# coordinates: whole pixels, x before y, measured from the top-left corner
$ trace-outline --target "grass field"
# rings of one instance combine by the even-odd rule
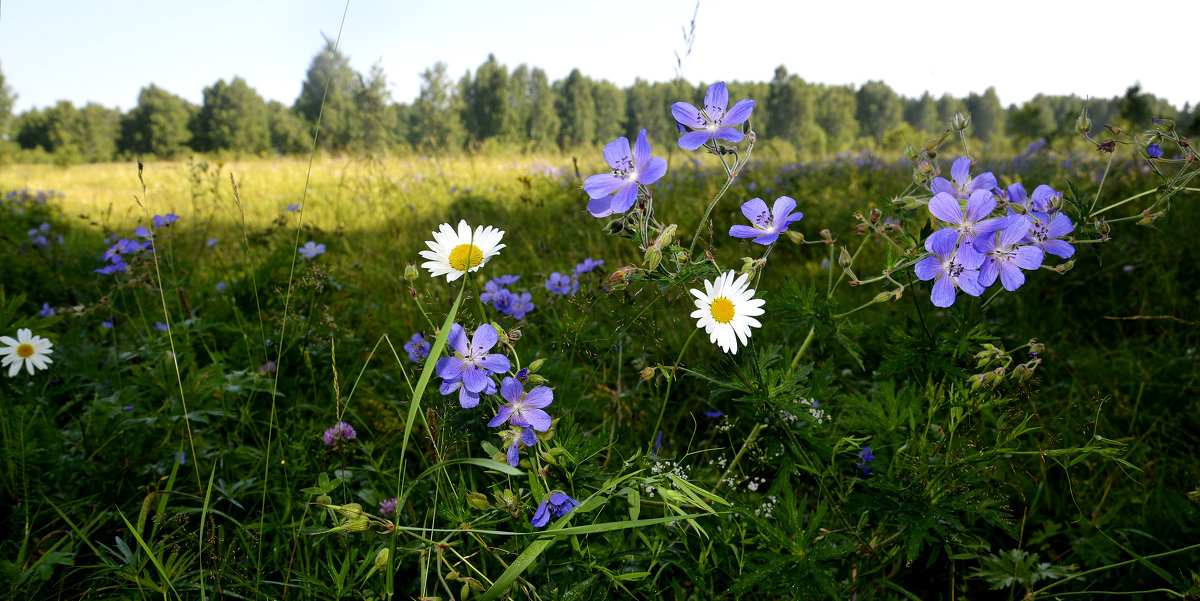
[[[12,513],[0,522],[0,586],[11,598],[386,598],[581,598],[1042,598],[1119,591],[1140,599],[1199,594],[1200,474],[1193,453],[1200,441],[1200,319],[1194,191],[1180,190],[1162,219],[1136,226],[1140,212],[1163,194],[1149,194],[1107,211],[1111,242],[1079,218],[1073,269],[1030,271],[1024,287],[936,307],[910,267],[860,286],[838,266],[842,247],[863,282],[924,252],[913,243],[929,233],[929,209],[902,210],[893,198],[914,196],[911,161],[860,154],[804,163],[751,160],[701,231],[692,260],[672,263],[671,254],[687,250],[708,202],[726,181],[716,158],[673,149],[666,177],[651,186],[657,220],[679,227],[658,268],[617,277],[647,262],[634,234],[588,214],[581,179],[604,169],[599,150],[587,157],[332,158],[178,162],[137,164],[2,167],[0,191],[29,190],[4,201],[0,274],[0,336],[28,327],[55,343],[51,368],[2,380],[0,497]],[[513,372],[544,360],[525,383],[553,388],[552,425],[512,468],[500,460],[512,436],[487,428],[502,395],[469,410],[439,391],[440,378],[401,348],[418,331],[436,348],[442,325],[456,322],[470,332],[495,321]],[[1113,205],[1162,183],[1142,161],[1050,152],[1032,157],[981,157],[973,172],[993,171],[1001,183],[1049,184],[1073,198]],[[690,287],[765,255],[753,285],[766,303],[761,326],[733,356],[696,331]],[[503,229],[505,248],[476,274],[454,281],[404,275],[440,224],[460,221]],[[774,198],[792,196],[805,216],[764,255],[766,248],[725,235],[749,197]],[[518,320],[483,305],[484,283],[503,274],[520,275],[512,291],[529,293],[535,308]],[[154,233],[155,252],[131,252],[127,271],[104,275],[105,249],[140,226]],[[541,536],[530,520],[553,490],[582,502],[547,527],[560,536]],[[578,277],[578,292],[557,296],[545,283],[590,258],[605,264]],[[341,420],[356,429],[355,441],[328,445],[321,435]],[[309,240],[326,246],[312,259],[297,253]],[[179,221],[155,228],[153,217],[170,213]],[[900,285],[900,297],[870,302]],[[39,203],[36,190],[60,192]]]

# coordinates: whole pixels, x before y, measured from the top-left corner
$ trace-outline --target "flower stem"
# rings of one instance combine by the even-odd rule
[[[694,249],[696,243],[711,213],[715,206],[730,187],[734,180],[734,176],[730,176],[722,187],[714,197],[707,207],[703,217],[700,222],[695,232],[688,251],[689,258]]]
[[[671,376],[668,380],[659,414],[655,426],[651,432],[649,445],[652,449],[658,431],[661,425],[669,397],[671,386],[678,373],[678,367],[682,359],[683,354],[696,334],[700,329],[696,328],[691,333],[685,342],[678,355],[673,368]]]
[[[811,326],[807,335],[800,348],[795,355],[791,363],[789,371],[794,371],[799,363],[801,357],[815,336],[815,326]]]

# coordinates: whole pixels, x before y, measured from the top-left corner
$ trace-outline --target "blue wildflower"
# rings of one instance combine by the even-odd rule
[[[404,350],[407,351],[411,361],[418,363],[427,358],[430,352],[430,345],[423,337],[421,333],[415,333],[409,342],[404,345]]]
[[[961,239],[969,245],[978,236],[989,234],[1006,225],[1006,218],[987,218],[996,207],[996,199],[990,190],[977,190],[971,194],[964,211],[958,199],[949,193],[939,192],[929,201],[929,210],[932,215],[951,226],[939,230],[930,235],[926,242],[926,248],[930,249],[930,241],[948,239],[953,245]]]
[[[326,251],[326,248],[324,244],[318,244],[311,241],[309,241],[297,251],[307,259],[312,259]]]
[[[952,183],[942,177],[935,178],[931,185],[931,189],[934,194],[946,193],[961,200],[969,199],[977,191],[990,191],[997,187],[997,180],[991,172],[987,172],[977,175],[973,179],[970,175],[971,159],[967,157],[962,157],[954,161],[951,168]]]
[[[153,216],[152,220],[155,227],[164,227],[170,225],[179,219],[179,216],[172,213],[168,213],[165,215],[157,215]]]
[[[680,132],[683,133],[685,127],[695,130],[683,134],[678,143],[681,148],[690,151],[698,148],[713,139],[721,139],[733,143],[740,142],[745,136],[739,129],[734,127],[749,119],[756,102],[749,99],[741,100],[727,111],[728,101],[728,91],[724,82],[716,82],[707,89],[703,111],[686,102],[678,102],[671,106],[671,111],[678,124]]]
[[[539,386],[526,393],[520,381],[512,377],[505,377],[500,388],[501,395],[508,403],[500,407],[495,417],[488,423],[488,427],[496,427],[507,423],[544,432],[550,428],[553,419],[542,409],[553,402],[553,392],[549,387]]]
[[[857,467],[861,470],[864,476],[870,476],[872,469],[871,463],[877,458],[872,452],[870,446],[867,446],[858,453]]]
[[[931,295],[931,300],[934,305],[940,307],[949,307],[955,302],[957,288],[973,296],[979,296],[985,290],[977,281],[979,269],[985,257],[966,244],[957,245],[953,237],[938,237],[930,235],[926,240],[925,246],[934,256],[927,257],[916,264],[915,272],[920,280],[925,281],[936,278]]]
[[[603,266],[605,260],[594,260],[591,258],[587,258],[575,267],[574,272],[577,275],[590,272],[599,267]]]
[[[978,278],[978,284],[985,288],[991,286],[999,276],[1004,288],[1009,291],[1014,291],[1024,283],[1025,277],[1022,270],[1033,270],[1040,267],[1044,258],[1043,250],[1033,245],[1020,245],[1030,231],[1031,219],[1021,216],[1009,217],[1009,225],[992,234],[976,238],[975,249],[985,256]]]
[[[753,238],[753,242],[764,245],[769,245],[775,242],[781,233],[788,230],[789,225],[803,218],[803,213],[791,211],[796,207],[796,201],[788,196],[780,196],[769,210],[762,198],[753,198],[743,204],[741,208],[744,215],[752,222],[753,226],[737,225],[732,226],[729,232],[730,237],[745,238]]]
[[[563,295],[574,294],[577,290],[579,285],[575,278],[568,274],[561,274],[554,271],[545,283],[546,289],[558,295]]]
[[[589,196],[588,210],[594,217],[603,217],[614,213],[623,213],[631,208],[637,199],[639,186],[649,185],[662,177],[667,172],[667,164],[664,158],[651,156],[651,148],[647,138],[646,130],[642,128],[631,153],[628,138],[620,137],[606,145],[603,152],[606,161],[612,169],[611,173],[592,175],[585,180],[583,188]]]
[[[474,333],[472,339],[468,340],[464,329],[457,323],[452,325],[447,342],[456,355],[440,358],[435,366],[438,375],[445,380],[461,379],[466,392],[479,394],[486,388],[492,374],[509,371],[511,364],[509,359],[502,354],[489,352],[499,340],[496,330],[489,324],[482,324]]]
[[[294,212],[298,211],[300,207],[300,203],[296,203],[292,204],[288,204],[285,209],[289,212]]]
[[[564,493],[554,492],[547,496],[539,506],[530,523],[535,527],[540,528],[547,526],[552,515],[555,517],[562,517],[574,509],[579,506],[579,502]]]
[[[38,314],[42,317],[49,317],[55,315],[55,311],[48,303],[44,303]]]
[[[534,305],[531,300],[531,294],[526,292],[519,295],[513,294],[510,299],[508,314],[518,320],[523,318],[525,314],[534,309]]]
[[[1146,148],[1146,152],[1148,156],[1155,159],[1159,158],[1163,155],[1163,151],[1158,143],[1149,144]]]
[[[154,327],[156,330],[164,332],[169,331],[169,327],[166,323],[155,321]]]
[[[215,238],[211,238],[207,241],[206,246],[211,248],[217,244],[218,244],[218,239],[214,237]]]

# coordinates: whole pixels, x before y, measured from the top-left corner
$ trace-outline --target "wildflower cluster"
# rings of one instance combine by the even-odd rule
[[[133,237],[127,239],[112,237],[106,242],[111,244],[105,251],[105,260],[108,264],[101,268],[94,269],[93,272],[108,275],[129,270],[129,261],[145,253],[154,253],[154,233],[143,226],[138,226],[134,231]],[[178,215],[168,213],[164,215],[153,215],[152,222],[155,228],[161,228],[168,227],[179,219]]]
[[[519,320],[535,308],[532,299],[532,295],[528,292],[513,291],[510,287],[520,280],[521,276],[517,275],[502,275],[487,282],[484,290],[480,295],[480,301],[493,307],[496,311]]]

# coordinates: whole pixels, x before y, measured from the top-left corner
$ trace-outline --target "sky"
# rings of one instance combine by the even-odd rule
[[[810,82],[841,85],[883,80],[903,96],[980,93],[993,85],[1003,105],[1022,103],[1039,93],[1103,97],[1119,96],[1133,83],[1179,107],[1200,102],[1194,62],[1168,58],[1171,45],[1190,48],[1186,39],[1154,34],[1154,27],[1200,23],[1200,1],[1160,0],[1145,5],[1111,1],[1012,0],[1007,2],[858,0],[742,0],[721,2],[686,0],[610,0],[603,2],[524,0],[350,0],[207,0],[203,2],[122,0],[0,0],[0,70],[17,96],[16,112],[69,100],[79,107],[91,101],[126,111],[135,106],[139,90],[152,83],[199,105],[205,86],[240,75],[266,99],[293,104],[312,57],[323,47],[323,36],[336,40],[354,68],[365,74],[377,62],[385,69],[394,101],[411,102],[419,92],[420,72],[442,60],[455,78],[483,63],[490,52],[511,70],[522,63],[544,69],[553,82],[576,68],[593,79],[606,79],[624,88],[638,78],[662,82],[676,77],[676,54],[686,54],[683,32],[695,14],[694,44],[682,64],[682,75],[691,82],[769,81],[780,64]]]

